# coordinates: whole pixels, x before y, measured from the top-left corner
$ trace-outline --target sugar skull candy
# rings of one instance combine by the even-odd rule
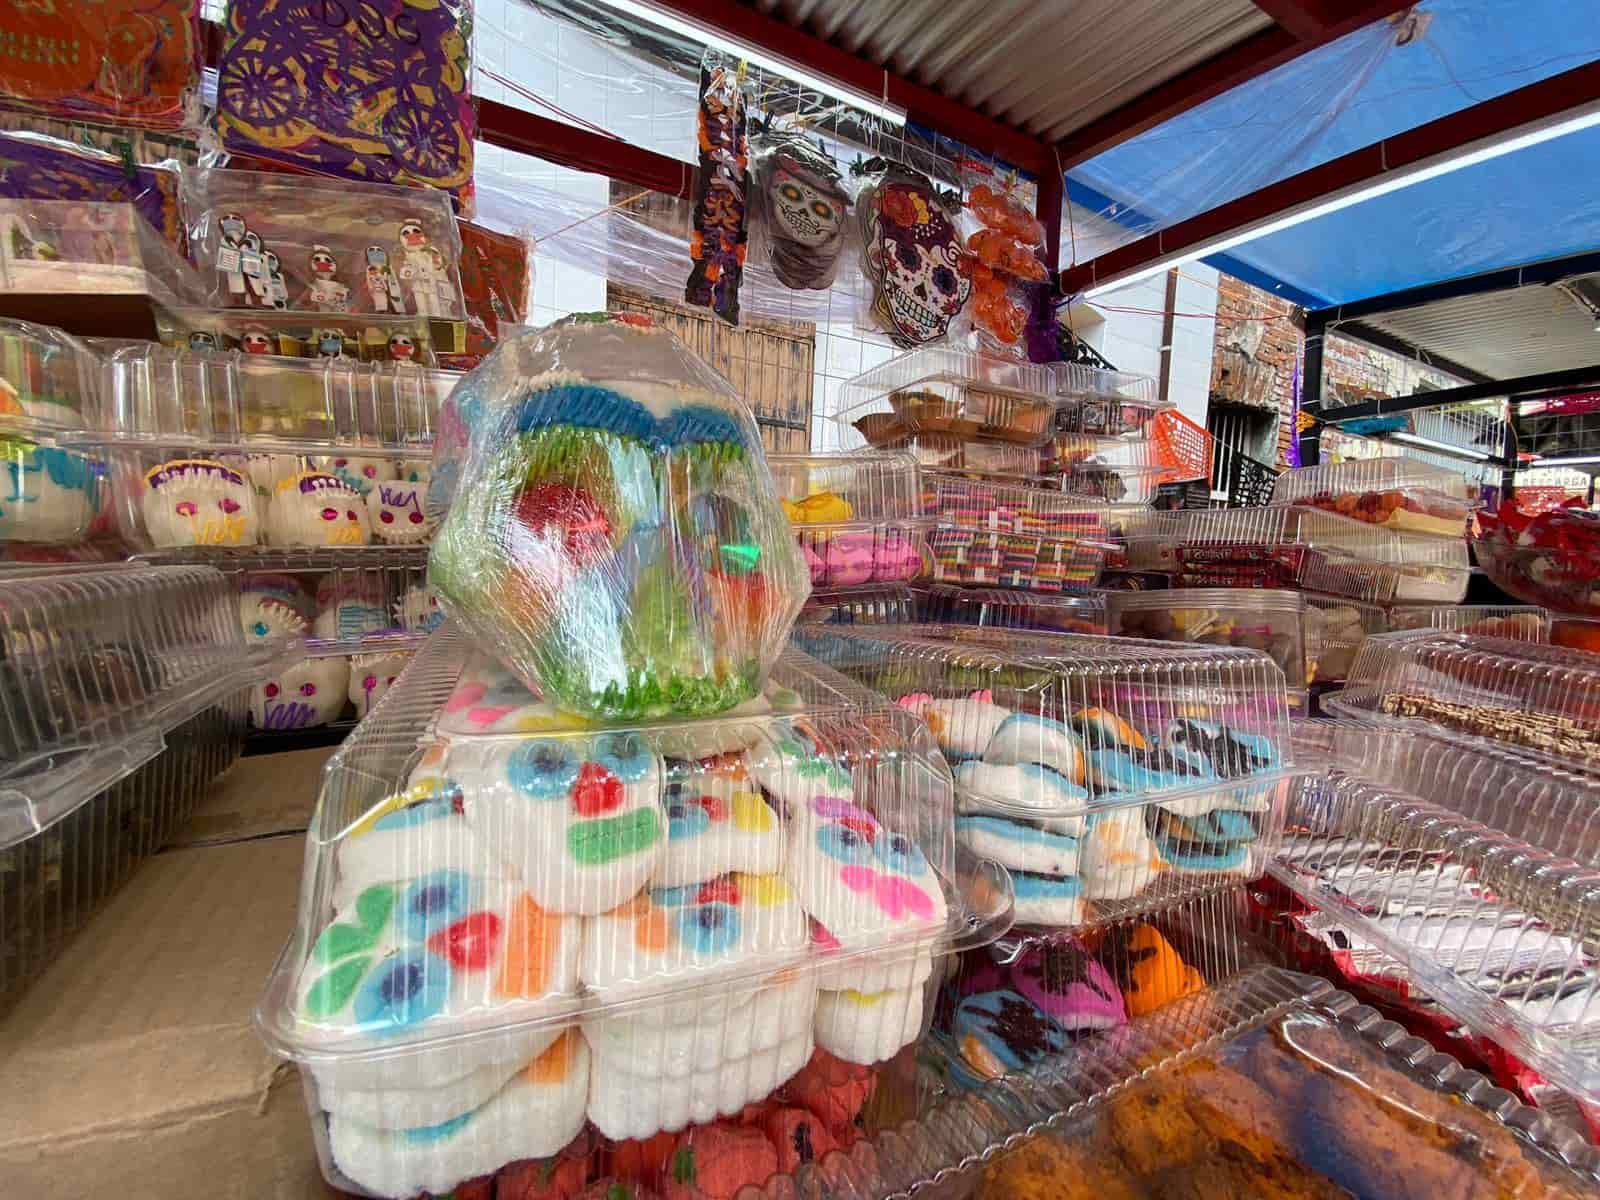
[[[366,716],[372,705],[382,698],[409,661],[411,655],[404,653],[379,653],[364,655],[356,655],[351,658],[348,696],[355,709],[358,719]]]
[[[19,439],[0,442],[0,543],[13,540],[46,543],[74,543],[88,532],[98,504],[97,474],[89,459],[72,451],[34,445]]]
[[[431,535],[432,525],[425,512],[427,482],[380,481],[367,493],[366,498],[373,535],[380,542],[391,544],[421,544]]]
[[[250,690],[250,712],[252,723],[265,730],[296,730],[324,725],[338,719],[347,704],[348,663],[344,657],[335,655],[304,660]]]
[[[396,466],[392,460],[381,458],[368,458],[339,455],[315,458],[311,465],[316,469],[332,474],[364,496],[368,495],[377,483],[396,479]]]
[[[233,546],[254,544],[259,540],[255,491],[244,475],[218,461],[203,459],[183,459],[163,463],[145,473],[141,507],[148,536],[155,546]]]
[[[867,190],[858,203],[866,267],[875,287],[874,317],[896,345],[911,349],[944,336],[969,297],[973,287],[969,261],[956,228],[928,179],[892,164],[883,180]]]
[[[299,472],[276,485],[269,511],[269,532],[273,544],[313,546],[364,545],[370,541],[371,532],[365,500],[352,486],[333,475],[322,472]]]

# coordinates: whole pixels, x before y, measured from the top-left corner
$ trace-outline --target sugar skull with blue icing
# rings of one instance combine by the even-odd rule
[[[466,441],[449,505],[433,542],[429,574],[449,610],[551,704],[584,717],[612,720],[714,715],[755,697],[808,591],[808,576],[780,506],[752,417],[718,375],[646,318],[600,318],[564,321],[501,345],[457,390]],[[443,449],[436,456],[436,485],[451,466]]]
[[[782,805],[801,809],[820,797],[849,800],[855,795],[852,774],[840,757],[820,747],[804,732],[786,722],[773,725],[774,736],[750,751],[746,761],[750,776]]]
[[[694,762],[668,761],[664,803],[669,838],[652,879],[653,886],[664,887],[698,883],[735,870],[756,875],[776,873],[782,863],[783,835],[778,816],[749,777],[741,755],[733,754]]]
[[[364,497],[368,496],[381,482],[397,478],[396,464],[392,459],[336,455],[318,457],[312,460],[313,469],[333,475]]]
[[[98,470],[89,458],[74,452],[38,445],[20,439],[0,438],[0,542],[25,541],[47,544],[74,544],[86,538],[97,509],[100,492]]]
[[[661,803],[662,761],[646,739],[632,732],[602,734],[537,737],[508,742],[498,738],[483,752],[470,747],[460,752],[463,760],[481,756],[484,767],[455,774],[466,794],[465,817],[518,873],[536,902],[549,911],[592,915],[621,905],[642,889],[658,862],[668,835]]]
[[[163,463],[144,473],[141,506],[145,532],[154,547],[254,545],[261,540],[255,489],[244,475],[218,461],[206,459],[180,459]]]

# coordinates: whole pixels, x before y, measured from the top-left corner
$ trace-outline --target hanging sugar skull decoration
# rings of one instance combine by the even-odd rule
[[[795,289],[823,290],[832,285],[843,247],[849,204],[836,163],[830,156],[798,135],[781,133],[767,136],[756,150],[755,192],[775,274],[785,286]]]
[[[747,125],[747,100],[742,67],[727,61],[713,62],[709,57],[701,66],[700,101],[697,120],[699,156],[690,250],[693,267],[684,293],[687,304],[708,307],[731,324],[739,323],[738,295],[747,248],[747,211],[749,152]]]
[[[973,291],[970,264],[955,225],[928,178],[899,164],[889,163],[883,174],[863,191],[856,204],[863,242],[863,265],[874,286],[873,318],[898,347],[911,349],[943,337]]]

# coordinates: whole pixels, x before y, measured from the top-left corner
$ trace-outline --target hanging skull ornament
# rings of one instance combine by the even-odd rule
[[[833,281],[844,242],[845,221],[850,201],[843,189],[835,161],[824,152],[792,134],[769,135],[756,156],[757,191],[763,211],[774,273],[785,286],[796,289],[826,289]]]
[[[944,336],[972,292],[970,265],[956,228],[928,178],[897,164],[889,164],[882,178],[867,188],[856,203],[862,234],[864,267],[874,286],[873,317],[898,347],[911,349]]]

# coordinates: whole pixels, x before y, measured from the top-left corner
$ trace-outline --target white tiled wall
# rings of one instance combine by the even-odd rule
[[[1218,271],[1202,264],[1189,264],[1180,268],[1174,316],[1172,366],[1169,395],[1183,414],[1203,426],[1205,422],[1215,336]],[[1092,304],[1104,317],[1103,323],[1087,326],[1084,339],[1118,368],[1159,376],[1164,309],[1166,302],[1166,275],[1160,275],[1099,296]]]

